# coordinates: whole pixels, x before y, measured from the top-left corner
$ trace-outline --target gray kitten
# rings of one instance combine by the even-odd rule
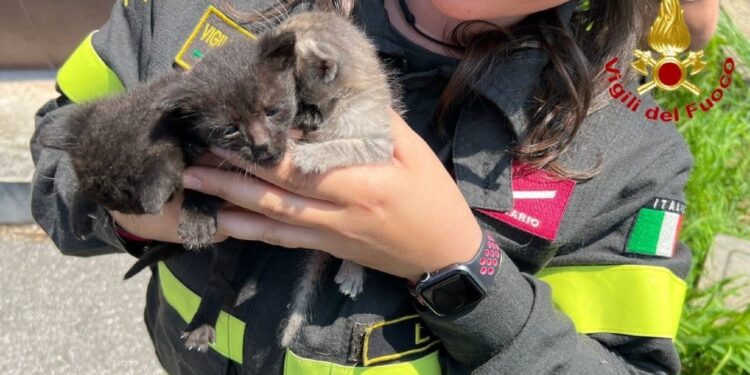
[[[296,36],[296,74],[299,99],[303,106],[312,106],[318,110],[322,121],[316,126],[308,127],[305,137],[291,149],[295,166],[304,173],[322,173],[332,168],[362,164],[386,162],[391,159],[393,150],[390,128],[389,109],[398,106],[387,75],[378,58],[375,48],[362,31],[345,18],[331,13],[309,12],[292,16],[279,26],[273,33],[284,33],[293,32]],[[309,308],[313,300],[317,284],[330,256],[323,252],[314,252],[296,289],[290,316],[281,338],[281,345],[287,347],[305,323]],[[335,278],[341,292],[354,298],[362,291],[364,279],[364,267],[349,261],[344,261]]]

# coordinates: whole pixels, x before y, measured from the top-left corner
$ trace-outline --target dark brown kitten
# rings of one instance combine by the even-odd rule
[[[42,136],[44,144],[68,151],[79,182],[79,190],[74,203],[73,227],[78,236],[90,233],[91,220],[87,216],[94,212],[97,203],[107,209],[134,214],[157,213],[181,186],[182,173],[185,167],[208,148],[213,146],[235,151],[249,161],[261,164],[272,164],[280,160],[286,148],[287,136],[297,109],[296,91],[292,68],[294,61],[294,33],[263,38],[258,42],[238,41],[207,55],[189,72],[182,74],[171,72],[151,83],[139,85],[123,95],[81,105],[53,128],[46,129]],[[215,210],[221,202],[207,202],[193,193],[187,193],[180,235],[187,249],[199,250],[210,245],[215,228]]]
[[[79,189],[74,199],[71,218],[74,231],[79,237],[91,232],[91,213],[95,212],[98,204],[108,209],[133,214],[157,213],[180,188],[184,168],[210,147],[219,147],[238,152],[245,160],[269,166],[280,160],[286,150],[288,130],[293,126],[297,108],[296,87],[293,72],[295,34],[285,33],[261,38],[258,42],[237,41],[207,55],[191,71],[181,74],[171,72],[154,82],[137,86],[123,95],[80,105],[70,115],[42,134],[41,143],[68,151],[79,182]],[[195,250],[210,248],[212,252],[211,272],[198,310],[184,332],[187,348],[205,351],[215,339],[215,324],[223,304],[236,300],[237,289],[234,285],[243,251],[243,242],[231,239],[212,247],[211,242],[216,232],[216,216],[222,202],[219,198],[185,190],[178,233],[186,249]],[[126,275],[126,279],[156,261],[184,253],[183,249],[164,244],[145,253]]]

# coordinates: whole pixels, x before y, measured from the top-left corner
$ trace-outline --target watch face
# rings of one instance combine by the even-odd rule
[[[437,314],[447,315],[458,312],[465,308],[474,304],[484,298],[481,290],[469,277],[462,273],[456,273],[438,282],[422,291],[422,297]]]

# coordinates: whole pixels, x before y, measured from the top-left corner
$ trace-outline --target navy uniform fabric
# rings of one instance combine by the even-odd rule
[[[569,201],[554,241],[539,238],[476,211],[483,229],[493,232],[506,255],[489,296],[470,312],[445,319],[417,309],[402,280],[370,269],[363,294],[354,302],[339,293],[332,279],[338,264],[330,266],[310,322],[290,348],[298,356],[347,365],[360,364],[362,346],[356,338],[365,325],[419,313],[427,328],[442,341],[441,355],[444,373],[568,373],[573,374],[678,373],[680,364],[671,340],[610,334],[578,335],[571,321],[552,306],[549,287],[532,275],[546,266],[620,264],[662,265],[684,280],[690,266],[690,250],[680,245],[672,258],[636,257],[624,253],[628,233],[639,209],[657,196],[684,201],[683,190],[692,161],[689,151],[674,127],[654,124],[620,106],[610,105],[590,115],[563,162],[571,168],[586,169],[601,159],[601,171],[595,178],[578,183]],[[500,61],[475,90],[480,98],[461,108],[443,136],[437,129],[431,114],[456,62],[421,51],[391,28],[381,1],[360,0],[354,16],[375,42],[382,56],[399,72],[398,79],[404,90],[408,123],[424,137],[452,173],[471,208],[503,212],[513,207],[509,150],[514,141],[524,136],[526,128],[525,104],[547,59],[542,51],[532,48],[521,50]],[[179,337],[185,323],[164,298],[155,273],[148,287],[145,319],[161,363],[170,374],[232,373],[271,374],[283,372],[284,351],[277,344],[277,335],[289,303],[299,267],[307,257],[306,251],[283,251],[266,244],[249,241],[244,281],[257,286],[257,295],[237,306],[225,306],[224,310],[246,322],[243,361],[241,366],[211,350],[206,354],[186,351]],[[117,2],[109,22],[92,38],[96,51],[127,87],[150,80],[172,69],[174,57],[210,2],[206,1],[181,1]],[[88,256],[127,250],[124,243],[115,233],[111,217],[100,209],[92,238],[83,242],[72,236],[67,218],[76,182],[67,156],[62,152],[41,147],[35,140],[40,128],[51,126],[72,107],[63,97],[45,104],[36,117],[37,131],[30,145],[36,168],[32,200],[33,216],[64,254]],[[191,290],[201,290],[210,263],[208,254],[190,254],[166,261],[168,268]],[[263,9],[276,1],[235,1],[240,10]]]

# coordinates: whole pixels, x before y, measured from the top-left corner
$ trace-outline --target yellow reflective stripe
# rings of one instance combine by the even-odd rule
[[[613,266],[591,266],[551,267],[543,270],[536,276],[551,286],[553,301],[558,308],[570,317],[579,333],[612,333],[648,337],[657,337],[674,339],[677,331],[687,284],[666,268],[653,266],[631,265],[615,265]]]
[[[92,42],[92,32],[84,40],[62,66],[58,72],[57,83],[63,93],[73,102],[80,103],[122,92],[124,88],[116,74],[106,64],[97,53],[94,48]]]
[[[441,374],[441,369],[437,350],[431,353],[413,361],[393,364],[368,367],[345,366],[323,361],[303,358],[294,354],[291,350],[287,350],[285,358],[284,369],[283,375],[297,375],[301,374],[308,375],[397,375],[437,375]]]
[[[200,303],[200,297],[184,285],[167,267],[163,262],[159,262],[158,267],[158,274],[163,295],[169,304],[175,309],[185,322],[189,322],[197,311]],[[223,311],[222,310],[216,324],[216,342],[209,346],[222,355],[240,364],[243,362],[243,351],[245,323],[233,316]]]

